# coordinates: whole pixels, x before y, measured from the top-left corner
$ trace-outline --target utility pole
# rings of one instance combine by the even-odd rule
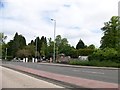
[[[54,21],[54,44],[53,53],[54,51],[53,57],[53,61],[56,62],[55,55],[55,40],[56,28],[56,20],[52,19],[50,20]]]
[[[6,47],[5,59],[6,61],[7,59],[7,49]]]

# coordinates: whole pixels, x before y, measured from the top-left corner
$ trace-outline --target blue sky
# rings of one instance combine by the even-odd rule
[[[37,36],[42,37],[40,36],[45,36],[48,38],[52,37],[53,39],[54,33],[53,23],[50,19],[52,18],[55,19],[57,24],[56,31],[56,35],[60,35],[63,37],[68,39],[69,43],[74,47],[81,38],[84,42],[84,43],[88,45],[93,44],[98,47],[100,46],[100,40],[103,35],[103,33],[100,29],[104,26],[104,22],[105,22],[109,21],[112,16],[114,16],[118,15],[118,1],[120,0],[0,0],[0,23],[1,31],[5,33],[8,37],[6,41],[7,42],[12,39],[16,32],[23,35],[26,39],[28,43]]]

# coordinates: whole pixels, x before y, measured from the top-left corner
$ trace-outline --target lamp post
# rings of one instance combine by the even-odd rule
[[[53,53],[54,51],[53,57],[53,61],[56,62],[55,59],[56,61],[55,56],[55,40],[56,28],[56,20],[52,19],[50,20],[54,21],[54,44]]]
[[[6,50],[5,60],[7,60],[7,47]]]

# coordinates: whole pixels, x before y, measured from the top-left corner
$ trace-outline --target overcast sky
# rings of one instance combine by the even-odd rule
[[[51,18],[55,19],[57,24],[56,29],[56,35],[60,35],[64,38],[67,38],[69,42],[72,46],[76,46],[77,42],[78,44],[79,39],[82,39],[86,45],[94,44],[95,46],[99,47],[100,45],[100,40],[103,35],[103,32],[101,31],[101,27],[103,27],[105,22],[109,21],[112,16],[114,16],[118,15],[118,1],[120,0],[0,0],[0,31],[4,32],[8,37],[6,41],[8,42],[8,41],[12,39],[16,32],[23,35],[26,39],[28,43],[37,36],[42,37],[40,36],[45,36],[48,38],[53,38],[54,34],[54,22],[51,21]]]

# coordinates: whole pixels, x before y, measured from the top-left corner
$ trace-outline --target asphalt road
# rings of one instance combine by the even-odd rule
[[[12,70],[7,68],[2,67],[2,70],[0,70],[0,73],[2,73],[2,81],[1,79],[2,83],[2,88],[65,88],[60,86],[44,81],[36,78],[35,78],[19,72],[17,71]]]
[[[100,69],[94,69],[84,68],[80,68],[64,67],[56,66],[48,65],[44,65],[36,63],[31,63],[15,62],[5,62],[8,64],[20,65],[26,67],[32,68],[34,69],[41,70],[54,73],[66,75],[70,76],[79,77],[85,78],[88,79],[103,81],[105,82],[118,83],[118,70],[114,70]]]

